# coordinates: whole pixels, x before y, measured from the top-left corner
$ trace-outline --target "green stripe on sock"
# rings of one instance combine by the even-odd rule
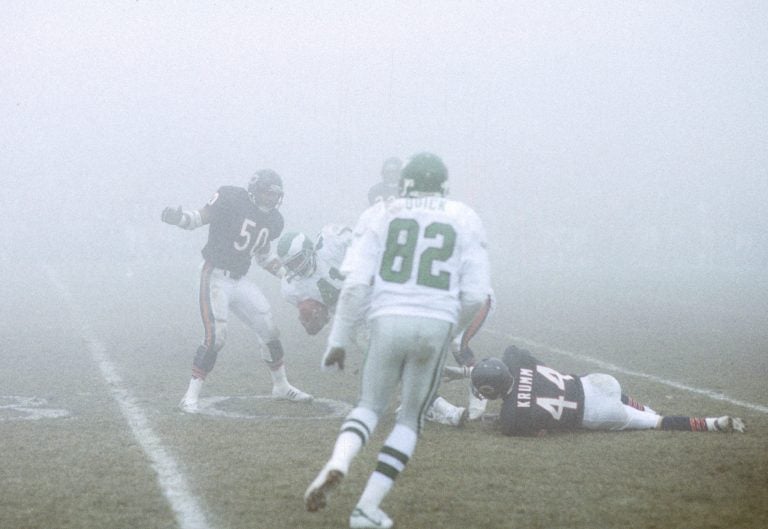
[[[380,460],[377,464],[375,471],[381,473],[389,478],[394,481],[397,477],[399,475],[399,471],[397,469],[390,465],[381,461]]]
[[[408,464],[409,458],[406,454],[386,445],[382,447],[380,453],[388,455],[398,460],[404,465]]]
[[[369,437],[371,433],[367,425],[363,422],[357,419],[353,418],[350,418],[345,420],[344,424],[342,426],[346,428],[350,428],[349,427],[348,423],[355,423],[361,426],[366,438]]]

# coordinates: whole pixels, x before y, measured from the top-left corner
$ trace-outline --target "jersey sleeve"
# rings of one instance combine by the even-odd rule
[[[228,209],[232,199],[232,190],[231,186],[222,186],[213,194],[206,204],[209,210],[211,220],[218,218]]]
[[[513,373],[522,366],[528,366],[540,364],[539,360],[534,357],[528,350],[519,348],[511,344],[504,352],[502,360]]]
[[[284,300],[289,303],[295,306],[301,301],[299,293],[293,284],[289,282],[285,278],[281,278],[281,293]]]
[[[462,229],[464,245],[462,249],[463,255],[462,265],[460,271],[460,291],[465,292],[470,292],[481,295],[492,295],[490,280],[490,267],[487,246],[487,240],[485,230],[479,216],[471,209],[467,207],[463,217]]]
[[[330,224],[324,226],[317,238],[315,245],[316,252],[321,255],[333,266],[340,268],[347,249],[351,242],[353,237],[353,230],[348,226],[336,224]]]
[[[355,227],[340,270],[345,277],[345,283],[371,285],[376,272],[379,258],[379,250],[381,243],[379,236],[376,232],[376,223],[382,218],[384,203],[377,203],[362,214]]]

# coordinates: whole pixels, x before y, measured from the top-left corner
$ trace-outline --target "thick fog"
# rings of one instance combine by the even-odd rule
[[[768,8],[764,2],[599,2],[419,1],[336,1],[182,2],[5,2],[0,17],[0,173],[3,183],[3,259],[63,262],[81,259],[195,258],[205,239],[204,229],[190,237],[159,221],[164,205],[201,207],[220,185],[245,185],[254,170],[270,166],[284,177],[286,195],[282,208],[288,228],[313,232],[326,222],[353,223],[367,204],[367,189],[379,180],[383,159],[428,150],[442,156],[450,170],[451,195],[475,207],[487,226],[495,274],[582,270],[658,273],[754,274],[764,277],[768,264]]]

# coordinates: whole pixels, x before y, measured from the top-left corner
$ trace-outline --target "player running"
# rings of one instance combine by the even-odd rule
[[[351,347],[359,316],[366,306],[370,338],[363,368],[359,402],[343,422],[330,459],[305,491],[305,506],[311,512],[326,506],[327,495],[346,475],[353,460],[373,433],[390,400],[400,386],[401,407],[394,426],[379,453],[377,465],[349,519],[350,528],[391,528],[394,522],[379,507],[412,456],[422,427],[425,413],[435,394],[452,339],[463,331],[486,301],[491,288],[484,228],[477,214],[463,203],[446,198],[447,169],[440,158],[427,152],[413,157],[402,171],[400,182],[400,198],[377,202],[362,214],[354,230],[354,238],[346,254],[341,270],[345,279],[322,363],[324,368],[343,368],[347,350]]]

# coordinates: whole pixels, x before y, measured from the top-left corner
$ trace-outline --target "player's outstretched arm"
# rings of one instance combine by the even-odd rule
[[[445,366],[443,369],[443,379],[447,382],[456,380],[467,379],[471,376],[472,367],[468,366]]]
[[[184,229],[191,230],[198,228],[209,223],[211,216],[207,205],[199,210],[185,210],[181,206],[175,207],[167,207],[162,211],[161,220],[166,223],[177,226]]]

